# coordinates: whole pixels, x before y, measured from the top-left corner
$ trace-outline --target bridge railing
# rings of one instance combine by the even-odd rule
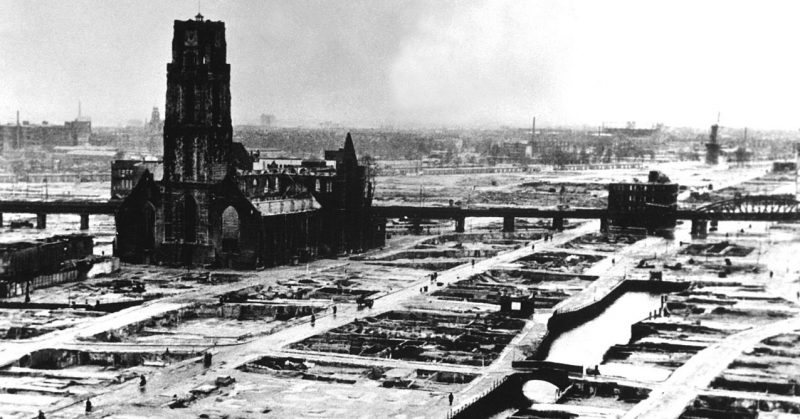
[[[45,190],[41,188],[10,189],[0,188],[0,192],[3,200],[41,201],[103,201],[109,199],[98,195],[92,194],[76,194],[69,192],[53,192]]]
[[[484,390],[480,393],[472,397],[465,403],[459,405],[458,407],[450,409],[446,417],[448,419],[453,418],[485,397],[486,397],[509,379],[507,375],[492,382],[491,385]]]

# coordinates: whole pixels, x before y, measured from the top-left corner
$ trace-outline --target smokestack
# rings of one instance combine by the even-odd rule
[[[717,137],[719,125],[715,124],[711,126],[711,131],[709,137],[709,141],[706,145],[706,164],[713,165],[717,165],[719,161],[719,156],[721,147],[717,141]]]

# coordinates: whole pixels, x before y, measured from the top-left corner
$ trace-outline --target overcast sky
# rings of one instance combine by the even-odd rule
[[[654,122],[705,127],[720,113],[722,125],[796,129],[800,123],[800,1],[534,1],[334,0],[201,1],[205,18],[226,22],[234,124],[255,121],[261,113],[272,113],[281,121],[313,123],[329,120],[349,126],[409,125],[462,126],[507,124],[526,127],[534,114],[542,124],[594,124],[636,121],[645,127]],[[163,112],[173,19],[191,19],[197,12],[197,1],[131,1],[80,0],[62,1],[0,0],[0,122],[12,121],[18,108],[26,120],[62,122],[76,117],[78,100],[95,125],[113,125],[148,116],[153,105]]]

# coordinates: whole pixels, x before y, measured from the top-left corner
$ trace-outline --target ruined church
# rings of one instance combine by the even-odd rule
[[[359,164],[349,133],[342,149],[325,152],[324,161],[304,161],[299,165],[254,165],[253,155],[241,144],[232,142],[230,66],[226,61],[225,22],[207,21],[199,14],[194,20],[175,21],[171,63],[167,63],[167,89],[163,139],[164,143],[163,165],[146,171],[122,203],[116,215],[115,253],[123,262],[249,268],[302,262],[319,257],[338,255],[384,245],[385,221],[374,218],[370,213],[373,185],[366,166]]]

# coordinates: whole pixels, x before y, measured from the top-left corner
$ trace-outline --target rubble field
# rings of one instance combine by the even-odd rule
[[[584,235],[576,238],[560,246],[566,249],[572,249],[587,250],[611,253],[616,252],[627,246],[635,243],[643,238],[642,236],[629,234],[602,233],[598,232]]]
[[[495,256],[500,253],[518,248],[530,241],[540,239],[546,233],[542,231],[532,231],[528,232],[504,233],[499,232],[487,233],[466,233],[456,234],[450,233],[426,239],[407,249],[402,249],[373,256],[358,257],[354,260],[362,260],[370,264],[380,265],[395,268],[408,268],[432,270],[445,270],[462,264]]]
[[[605,256],[590,254],[582,254],[563,252],[538,252],[517,261],[524,269],[539,270],[545,270],[549,272],[557,272],[575,274],[581,274],[594,264],[605,258]]]
[[[524,321],[507,317],[496,312],[485,315],[455,314],[436,312],[391,311],[375,317],[367,317],[289,346],[294,349],[308,351],[342,353],[360,356],[469,365],[486,365],[492,362],[524,325]]]
[[[502,297],[515,297],[532,296],[537,309],[547,309],[551,308],[564,299],[583,289],[592,281],[598,277],[591,276],[564,274],[529,270],[503,269],[497,269],[474,275],[467,279],[455,282],[442,289],[434,291],[432,295],[443,300],[467,301],[491,304],[500,304]]]
[[[448,391],[456,391],[468,384],[475,378],[476,374],[470,374],[444,371],[433,369],[420,369],[358,364],[354,361],[350,363],[343,361],[310,360],[296,357],[279,357],[267,356],[239,367],[240,370],[253,373],[267,374],[286,379],[290,378],[346,384],[372,386],[376,384],[386,388],[443,392]]]

